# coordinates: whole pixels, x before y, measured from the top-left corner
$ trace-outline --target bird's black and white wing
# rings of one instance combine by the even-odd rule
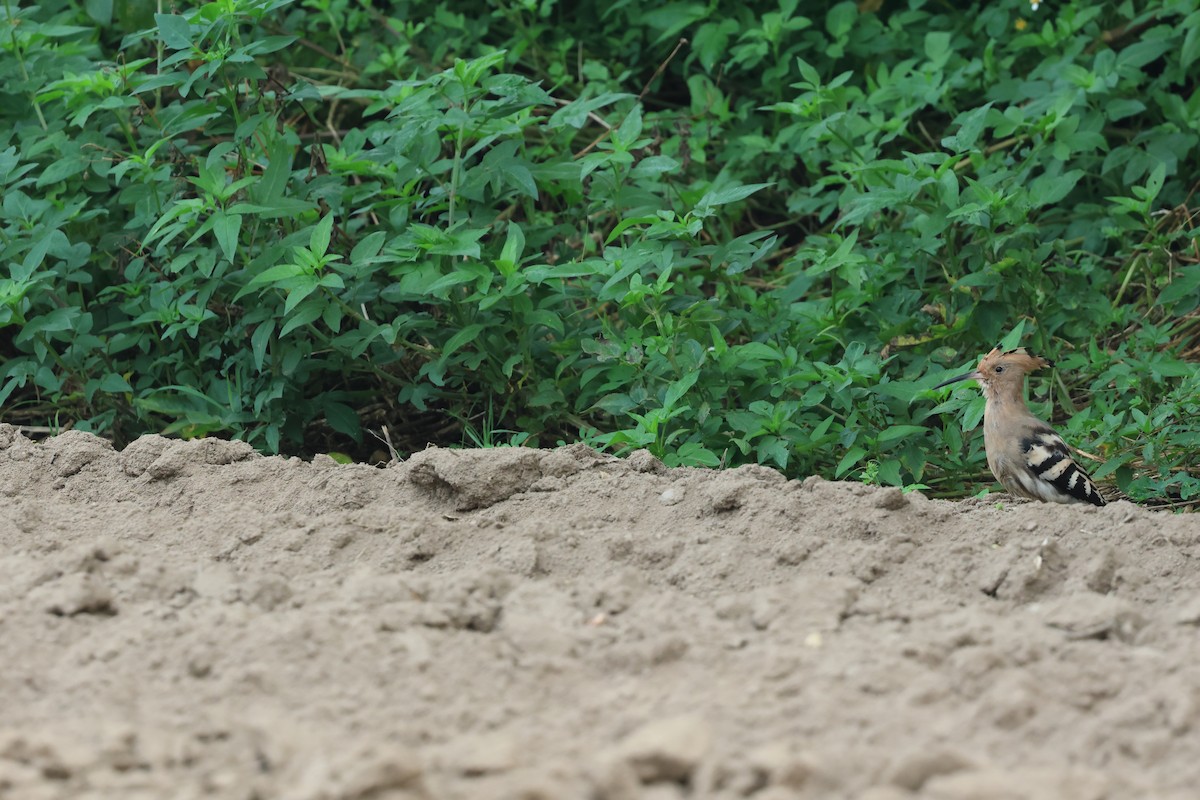
[[[1019,476],[1020,484],[1034,496],[1044,501],[1064,503],[1082,502],[1102,507],[1106,502],[1093,481],[1071,456],[1069,449],[1063,439],[1049,427],[1033,430],[1020,441],[1028,472]]]

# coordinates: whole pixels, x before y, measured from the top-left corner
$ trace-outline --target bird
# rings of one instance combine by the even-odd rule
[[[1093,480],[1072,456],[1069,447],[1053,428],[1030,412],[1024,398],[1025,374],[1054,365],[1049,359],[1030,354],[1022,347],[1006,350],[995,347],[983,357],[974,371],[947,380],[932,388],[937,389],[965,380],[977,381],[986,400],[984,416],[984,443],[989,469],[1009,493],[1022,498],[1067,504],[1076,503],[1103,506],[1106,502]]]

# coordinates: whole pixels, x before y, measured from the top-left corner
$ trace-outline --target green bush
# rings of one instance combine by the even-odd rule
[[[1059,360],[1051,379],[1033,381],[1034,406],[1102,462],[1093,472],[1137,497],[1193,503],[1199,495],[1200,248],[1191,204],[1200,162],[1200,14],[1191,2],[1026,4],[844,3],[564,3],[553,0],[370,3],[366,0],[221,0],[159,12],[130,0],[44,0],[40,6],[1,5],[0,255],[9,268],[0,282],[0,400],[5,421],[96,430],[123,441],[147,431],[240,437],[269,452],[348,451],[367,459],[383,425],[403,451],[434,443],[552,443],[580,438],[618,451],[645,446],[672,464],[765,463],[788,471],[928,487],[945,496],[989,480],[975,426],[983,406],[974,388],[938,395],[928,389],[1006,336]]]

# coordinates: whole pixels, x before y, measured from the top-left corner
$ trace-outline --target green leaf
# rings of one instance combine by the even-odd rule
[[[578,129],[583,127],[588,122],[589,114],[595,113],[600,109],[624,99],[634,97],[626,93],[603,93],[593,98],[581,97],[562,107],[551,116],[547,127],[552,130],[556,128],[565,126]]]
[[[663,403],[663,407],[669,410],[674,408],[678,402],[696,383],[700,375],[699,370],[688,374],[679,380],[672,383],[666,390]]]
[[[970,431],[975,429],[980,423],[984,414],[986,404],[986,400],[983,396],[978,396],[971,401],[965,409],[962,426],[964,431]]]
[[[287,140],[281,137],[272,144],[268,152],[268,164],[260,179],[248,188],[248,195],[255,203],[268,205],[282,199],[286,189],[292,162],[292,150]]]
[[[269,284],[279,283],[292,278],[311,275],[311,270],[302,265],[295,263],[285,263],[267,269],[256,275],[247,283],[246,288]]]
[[[356,441],[361,441],[362,435],[361,424],[358,414],[351,408],[343,403],[327,401],[324,405],[326,420],[335,431],[351,437]]]
[[[1042,175],[1032,181],[1029,187],[1029,193],[1031,201],[1034,207],[1042,207],[1058,203],[1064,199],[1075,187],[1084,174],[1083,170],[1075,169],[1060,175]]]
[[[113,0],[86,0],[84,5],[87,15],[100,26],[107,26],[112,23],[113,9]]]
[[[734,186],[719,190],[707,192],[697,203],[697,207],[709,207],[718,206],[740,201],[763,189],[773,185],[771,182]]]
[[[80,309],[73,307],[57,307],[45,314],[36,317],[28,321],[21,329],[15,339],[16,343],[22,343],[31,339],[40,333],[53,333],[71,330],[75,326],[76,320],[80,313]]]
[[[876,441],[881,444],[910,436],[916,434],[924,434],[927,430],[924,426],[916,425],[899,424],[888,427],[879,434]]]
[[[27,280],[43,263],[50,247],[55,241],[57,237],[65,239],[62,233],[54,230],[53,234],[40,236],[35,242],[33,246],[26,254],[19,268],[12,268],[11,273],[12,279],[19,281]]]
[[[323,257],[327,254],[329,245],[331,240],[332,228],[334,221],[334,215],[331,213],[323,217],[313,228],[310,237],[310,243],[309,248],[313,254],[319,257]]]
[[[614,241],[624,232],[632,227],[640,225],[648,225],[661,221],[657,215],[648,215],[646,216],[631,217],[622,220],[614,227],[605,240],[605,245],[610,244]]]
[[[715,453],[704,447],[698,442],[688,442],[681,445],[677,450],[677,457],[680,465],[714,469],[720,466],[721,460]]]
[[[1015,348],[1019,346],[1026,326],[1026,320],[1023,316],[1017,322],[1002,339],[998,346],[1003,350],[1007,350]]]
[[[213,216],[213,232],[226,259],[232,263],[235,254],[242,222],[242,216],[237,214],[228,214],[224,211],[217,211]]]
[[[856,446],[850,448],[837,463],[835,470],[835,477],[841,477],[850,469],[860,462],[867,452],[863,447]]]
[[[1132,98],[1113,98],[1106,103],[1103,108],[1105,114],[1110,121],[1118,121],[1134,115],[1142,113],[1146,108],[1145,104],[1140,100]]]
[[[1127,465],[1129,461],[1133,459],[1133,454],[1127,454],[1123,456],[1110,458],[1106,462],[1095,468],[1090,470],[1092,478],[1098,481],[1106,477],[1110,474]]]
[[[272,334],[275,328],[275,324],[274,320],[267,320],[256,327],[251,338],[251,349],[256,370],[262,371],[265,360],[266,350]]]
[[[880,461],[879,466],[878,475],[879,483],[892,486],[902,486],[901,469],[902,465],[898,459],[886,459]]]
[[[308,299],[297,307],[284,324],[279,333],[281,339],[299,327],[311,323],[320,317],[326,302],[322,298],[318,297]]]
[[[1153,169],[1150,176],[1147,180],[1144,192],[1144,199],[1148,202],[1153,202],[1162,190],[1164,184],[1166,172],[1166,163],[1159,162]]]
[[[88,166],[87,162],[81,158],[74,158],[66,157],[51,163],[42,173],[39,177],[36,185],[41,188],[69,179],[84,172]]]
[[[480,324],[472,324],[464,328],[449,339],[442,349],[442,357],[446,358],[469,342],[474,341],[484,329],[484,326]]]
[[[1192,265],[1179,271],[1165,288],[1161,291],[1156,299],[1156,305],[1170,307],[1184,300],[1190,301],[1188,309],[1179,309],[1185,312],[1195,307],[1197,299],[1200,294],[1200,265]]]
[[[652,178],[678,170],[680,165],[678,161],[670,156],[660,155],[653,155],[640,159],[630,173],[630,179],[639,180]]]
[[[958,115],[954,121],[958,126],[957,132],[952,136],[946,137],[941,140],[942,146],[957,153],[966,153],[974,150],[977,142],[985,127],[987,116],[993,104],[989,102],[983,105]]]
[[[112,394],[132,393],[133,388],[129,383],[122,375],[114,373],[108,373],[101,380],[99,386],[100,391]]]
[[[315,276],[307,275],[294,282],[288,292],[284,307],[284,314],[287,315],[303,300],[308,297],[319,288],[320,282]]]
[[[635,104],[613,135],[613,141],[620,144],[625,149],[629,148],[637,139],[642,129],[642,109],[640,104]]]
[[[519,265],[525,244],[525,236],[519,224],[512,222],[508,222],[506,240],[498,263],[503,265],[502,272],[506,269],[510,271],[514,269]]]
[[[744,364],[749,361],[763,360],[768,361],[778,361],[783,359],[783,354],[777,349],[766,344],[757,342],[750,342],[730,348],[735,355],[738,362]]]
[[[1188,30],[1180,50],[1179,54],[1180,68],[1186,72],[1200,56],[1200,11],[1195,11],[1186,18],[1181,27]]]
[[[348,261],[355,265],[367,262],[376,257],[381,250],[386,240],[386,234],[382,231],[374,231],[359,241],[352,250]]]
[[[801,57],[797,56],[795,60],[799,71],[805,82],[810,86],[815,87],[821,84],[820,73],[808,62]]]
[[[191,26],[185,17],[174,14],[155,14],[154,18],[162,40],[168,47],[174,50],[191,49]]]
[[[855,2],[843,2],[835,5],[828,11],[826,18],[826,28],[830,35],[835,39],[846,36],[853,27],[859,13]]]
[[[951,33],[943,31],[932,31],[925,34],[924,48],[926,56],[939,69],[945,66],[951,53]]]
[[[423,288],[423,292],[429,295],[436,296],[440,295],[450,288],[472,282],[479,278],[478,274],[472,271],[463,269],[453,272],[439,278]]]

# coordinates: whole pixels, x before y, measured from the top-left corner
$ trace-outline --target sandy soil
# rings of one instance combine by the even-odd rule
[[[1200,783],[1200,520],[1117,503],[1101,509],[1011,503],[945,502],[857,484],[786,480],[768,469],[668,470],[645,452],[620,461],[578,446],[553,450],[429,450],[388,469],[261,457],[242,443],[141,438],[119,454],[105,441],[74,431],[37,444],[0,425],[0,798],[46,798],[590,798],[597,800],[708,798],[1193,798]]]

